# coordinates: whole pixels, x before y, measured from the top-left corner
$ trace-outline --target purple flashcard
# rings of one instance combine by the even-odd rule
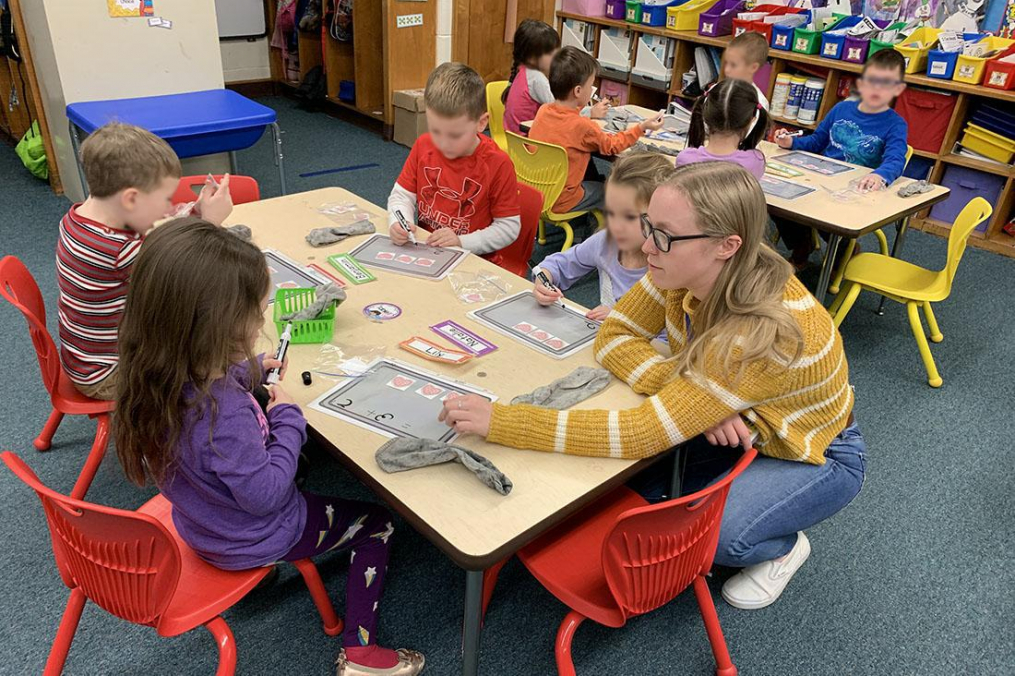
[[[435,332],[462,348],[478,356],[482,356],[497,350],[497,346],[482,338],[451,320],[446,320],[430,327]]]

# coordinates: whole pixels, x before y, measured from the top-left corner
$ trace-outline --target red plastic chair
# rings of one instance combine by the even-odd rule
[[[234,636],[221,614],[234,605],[270,573],[270,566],[244,571],[224,571],[204,562],[181,540],[172,522],[170,503],[159,494],[135,512],[106,507],[63,496],[43,485],[31,469],[16,455],[6,450],[0,458],[19,478],[36,492],[42,503],[50,531],[57,569],[71,593],[42,676],[60,676],[86,601],[90,600],[106,611],[126,621],[155,628],[161,637],[174,637],[202,625],[214,636],[220,657],[216,676],[234,675],[237,656]],[[314,563],[309,559],[293,562],[303,577],[324,622],[324,632],[331,637],[340,634],[344,624],[337,617]]]
[[[735,676],[737,672],[728,651],[705,576],[710,571],[718,543],[721,520],[730,485],[753,460],[757,453],[753,448],[744,454],[726,478],[696,493],[652,506],[631,489],[621,488],[577,517],[544,535],[519,552],[519,558],[547,590],[572,609],[559,626],[555,650],[559,676],[576,676],[571,654],[572,639],[579,625],[588,618],[608,627],[622,627],[630,617],[644,614],[663,606],[692,584],[720,676]]]
[[[491,262],[521,277],[527,277],[529,270],[529,264],[534,246],[543,204],[543,196],[539,191],[527,185],[519,183],[518,188],[521,227],[518,238],[510,245],[488,257]]]
[[[234,205],[259,201],[260,195],[258,183],[252,177],[240,175],[230,175],[229,187]],[[182,204],[195,201],[205,183],[207,175],[182,177],[171,200],[173,205]],[[213,175],[216,181],[221,182],[223,175]]]
[[[35,448],[41,452],[50,449],[53,436],[65,415],[86,415],[97,420],[96,434],[84,466],[70,494],[74,498],[80,499],[84,497],[103,459],[107,446],[110,428],[110,413],[114,408],[114,402],[91,399],[78,391],[62,367],[56,346],[46,327],[45,305],[38,285],[23,263],[14,256],[6,256],[0,262],[0,294],[23,314],[27,322],[40,367],[44,386],[49,393],[53,409],[41,433],[34,441]]]

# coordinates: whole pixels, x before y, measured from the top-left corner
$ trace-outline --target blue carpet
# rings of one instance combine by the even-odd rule
[[[1012,674],[1015,663],[1011,551],[1015,550],[1015,473],[1011,456],[1015,312],[1015,261],[970,248],[965,255],[952,296],[936,310],[946,341],[932,347],[946,384],[939,391],[929,388],[904,312],[890,304],[884,317],[875,316],[876,297],[864,293],[843,328],[857,399],[857,416],[870,445],[867,483],[849,509],[808,532],[814,552],[777,604],[758,612],[736,611],[718,600],[718,587],[730,572],[719,570],[711,581],[726,638],[742,675]],[[0,474],[0,674],[39,674],[68,596],[54,568],[41,507],[33,495],[4,470]],[[382,644],[411,646],[427,653],[429,675],[458,672],[463,575],[421,536],[399,521],[379,632]],[[299,110],[286,98],[264,100],[279,111],[291,193],[337,184],[382,205],[408,151],[352,124]],[[277,585],[249,596],[225,615],[238,641],[240,674],[329,674],[338,643],[326,636],[298,574],[286,566]],[[0,349],[5,396],[0,399],[0,446],[21,453],[47,484],[66,493],[78,474],[95,429],[88,419],[66,418],[49,453],[37,453],[31,445],[50,409],[21,315],[0,303]],[[693,597],[690,593],[617,631],[586,623],[577,634],[574,651],[579,674],[660,675],[713,673],[713,662]],[[84,614],[66,668],[69,675],[211,674],[215,669],[215,646],[204,631],[166,640],[89,605]],[[553,673],[553,638],[565,609],[515,562],[504,569],[483,635],[482,674],[529,676]],[[58,221],[68,204],[26,173],[8,147],[0,151],[0,249],[21,258],[43,286],[51,331],[56,332],[54,252]],[[153,494],[125,482],[111,449],[88,495],[92,501],[133,509]],[[375,501],[371,493],[331,460],[323,460],[307,488]],[[239,157],[241,170],[257,178],[266,197],[279,194],[267,138]],[[945,241],[917,232],[909,234],[904,258],[933,268],[944,264]],[[346,563],[339,555],[319,564],[335,604],[342,609]],[[594,305],[597,287],[594,275],[567,294],[577,302]],[[329,169],[376,163],[375,167],[300,177]]]

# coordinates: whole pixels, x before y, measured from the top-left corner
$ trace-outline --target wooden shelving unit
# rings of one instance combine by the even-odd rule
[[[299,80],[288,79],[281,50],[272,48],[270,56],[272,80],[283,88],[294,90],[310,70],[317,66],[324,68],[327,84],[327,103],[337,108],[354,112],[382,123],[386,139],[390,138],[393,122],[392,95],[394,91],[423,87],[436,62],[436,3],[407,3],[396,0],[379,0],[375,2],[356,3],[352,12],[353,26],[351,42],[341,42],[330,36],[326,22],[317,33],[298,32]],[[423,25],[397,29],[396,14],[423,14]],[[354,100],[348,101],[338,98],[342,81],[352,81],[355,86]],[[268,0],[268,10],[273,25],[277,7],[276,0]],[[269,36],[275,31],[272,24],[269,28]]]
[[[955,94],[956,103],[945,138],[937,152],[914,150],[914,156],[933,161],[929,181],[940,184],[947,166],[956,165],[1007,178],[986,233],[974,232],[970,244],[1015,258],[1015,238],[1002,231],[1002,226],[1015,216],[1015,167],[957,155],[952,152],[967,119],[971,101],[980,98],[995,99],[1015,105],[1015,91],[1004,91],[909,73],[904,79],[908,84]],[[693,65],[693,49],[699,45],[726,48],[732,36],[712,37],[702,36],[693,31],[671,31],[661,27],[650,27],[602,18],[594,18],[558,11],[558,31],[566,18],[595,25],[595,55],[598,51],[602,28],[619,27],[638,35],[657,35],[677,40],[670,89],[665,92],[649,89],[627,79],[629,103],[659,109],[673,98],[690,100],[681,93],[681,77]],[[862,72],[862,65],[848,62],[778,50],[770,48],[771,77],[766,94],[771,101],[776,75],[789,70],[802,68],[816,77],[825,76],[825,89],[817,117],[819,122],[838,101],[837,94],[842,76],[854,76]],[[951,225],[931,218],[926,210],[910,221],[912,228],[947,237]],[[776,124],[814,129],[816,125],[774,116]],[[617,81],[613,76],[605,79]]]

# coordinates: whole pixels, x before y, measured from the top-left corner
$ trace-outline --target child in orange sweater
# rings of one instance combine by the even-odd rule
[[[561,50],[554,58],[550,68],[549,83],[555,102],[540,108],[530,130],[529,138],[562,146],[567,152],[569,164],[566,186],[552,209],[555,213],[603,208],[604,184],[599,181],[583,181],[592,151],[607,155],[618,154],[633,146],[646,131],[661,129],[662,116],[640,122],[617,134],[608,134],[593,120],[581,116],[580,112],[590,101],[593,89],[593,83],[598,71],[598,61],[578,48],[569,46]]]

